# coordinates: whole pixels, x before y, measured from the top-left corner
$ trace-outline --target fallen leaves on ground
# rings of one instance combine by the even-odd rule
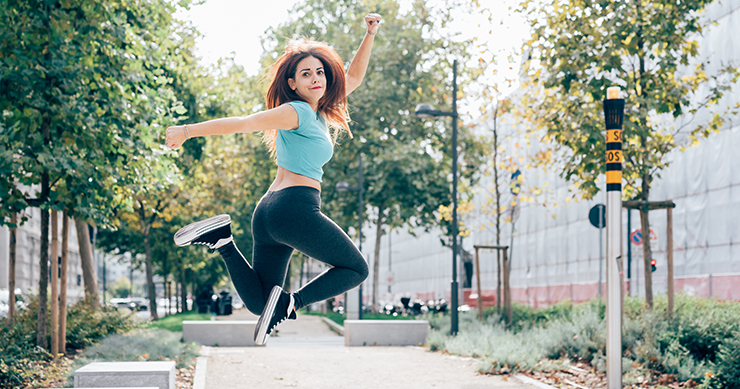
[[[176,389],[188,389],[193,388],[193,382],[195,371],[195,362],[191,366],[179,369],[177,369],[176,374]]]
[[[516,374],[521,374],[555,387],[585,389],[598,389],[607,388],[607,381],[606,374],[598,371],[588,363],[582,362],[578,362],[557,370],[542,371],[536,370],[527,370]],[[698,383],[691,380],[680,382],[671,374],[663,374],[652,377],[648,376],[640,376],[636,377],[637,384],[623,386],[626,389],[655,389],[667,387],[671,389],[687,389],[696,387]],[[487,373],[493,375],[499,375],[505,378],[510,378],[514,374],[510,374],[508,369],[502,368],[498,373],[494,372]]]

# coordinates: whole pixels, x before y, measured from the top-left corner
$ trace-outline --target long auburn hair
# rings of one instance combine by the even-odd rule
[[[306,40],[290,43],[270,71],[271,81],[265,97],[267,109],[271,109],[291,101],[304,101],[289,85],[287,80],[295,77],[298,63],[305,58],[311,56],[319,59],[324,68],[326,79],[326,91],[319,101],[318,106],[318,112],[324,115],[328,126],[331,130],[332,142],[336,142],[341,133],[345,131],[352,137],[351,131],[348,124],[349,118],[347,107],[346,86],[342,59],[334,49],[324,43],[313,41]],[[272,156],[276,156],[276,147],[277,129],[263,131],[263,142],[267,144]]]

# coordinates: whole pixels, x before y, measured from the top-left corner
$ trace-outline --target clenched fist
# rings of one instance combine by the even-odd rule
[[[368,34],[374,35],[377,33],[382,17],[378,14],[371,13],[371,14],[366,15],[364,19],[367,24],[367,30]]]
[[[178,149],[188,138],[186,131],[185,126],[172,126],[167,128],[166,133],[165,145],[172,149]]]

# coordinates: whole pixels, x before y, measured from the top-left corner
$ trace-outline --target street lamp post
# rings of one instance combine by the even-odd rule
[[[457,106],[457,70],[458,60],[453,60],[453,77],[452,112],[436,111],[433,106],[428,104],[418,104],[415,110],[415,115],[420,118],[431,118],[443,116],[452,118],[452,200],[453,204],[452,211],[452,224],[451,228],[452,246],[452,269],[451,292],[451,334],[454,335],[458,333],[458,292],[457,269],[458,232],[457,217],[457,121],[458,117]]]
[[[362,236],[363,214],[363,180],[362,157],[362,152],[359,155],[359,170],[358,177],[359,184],[357,187],[349,186],[349,184],[345,182],[340,182],[336,184],[336,190],[341,192],[348,191],[358,191],[358,209],[359,223],[358,227],[359,241],[359,251],[362,252]],[[363,304],[362,283],[359,284],[359,313],[358,317],[361,321],[363,314],[362,310]]]

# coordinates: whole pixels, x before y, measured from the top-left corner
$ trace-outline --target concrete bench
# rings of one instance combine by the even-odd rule
[[[429,322],[418,320],[344,320],[344,330],[345,346],[400,346],[417,345],[425,343],[429,328]]]
[[[160,389],[175,389],[176,365],[175,361],[154,362],[99,362],[91,363],[77,370],[74,374],[74,388],[90,388],[105,387],[109,388],[120,387],[152,387]]]
[[[257,321],[183,321],[183,342],[195,342],[202,345],[208,346],[231,347],[242,347],[257,346],[253,339],[254,331]]]

